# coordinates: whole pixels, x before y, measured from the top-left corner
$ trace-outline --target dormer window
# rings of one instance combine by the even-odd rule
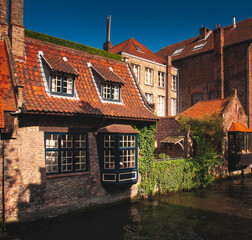
[[[73,89],[74,83],[74,79],[76,79],[72,76],[70,76],[59,74],[53,73],[51,77],[51,85],[50,83],[51,88],[51,92],[55,94],[70,95],[71,95],[72,97],[74,88]]]
[[[39,54],[44,72],[45,80],[45,84],[47,91],[49,95],[69,97],[76,97],[77,95],[74,88],[75,84],[75,78],[79,75],[78,73],[74,68],[68,61],[66,57],[56,56],[55,55],[51,56],[47,53],[39,52]]]
[[[183,51],[184,47],[182,48],[180,48],[174,51],[175,52],[171,55],[173,56],[178,55]]]
[[[102,88],[102,98],[105,100],[119,101],[120,99],[120,86],[117,84],[107,83],[103,83]]]
[[[120,103],[121,101],[121,88],[124,84],[125,82],[115,73],[111,67],[102,67],[98,65],[94,64],[88,63],[88,65],[90,68],[93,78],[95,84],[99,94],[100,98],[104,103],[107,102]]]

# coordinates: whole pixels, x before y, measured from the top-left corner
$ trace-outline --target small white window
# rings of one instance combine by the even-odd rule
[[[171,90],[175,91],[176,89],[176,85],[177,77],[173,75],[172,74],[171,85]]]
[[[203,48],[206,44],[208,42],[203,42],[205,43],[198,44],[195,46],[194,47],[192,50],[195,51],[193,50],[197,50]]]
[[[143,52],[143,51],[139,46],[134,44],[134,45],[137,50],[138,51]]]
[[[133,70],[135,75],[137,79],[137,82],[140,83],[140,66],[135,64],[132,64]]]
[[[175,98],[171,98],[171,116],[175,116],[177,112],[176,111],[177,105],[176,107],[177,103],[176,105],[176,99]]]
[[[149,104],[153,104],[153,94],[146,93],[146,99]]]
[[[165,116],[165,97],[163,96],[158,96],[158,116]]]
[[[153,77],[154,79],[153,69],[147,68],[145,68],[145,84],[148,85],[153,85]]]
[[[158,75],[158,86],[162,88],[166,87],[165,86],[165,73],[164,72],[160,72],[159,70]]]
[[[180,48],[174,51],[175,52],[171,55],[173,56],[177,55],[181,53],[183,51],[184,47],[182,48]]]

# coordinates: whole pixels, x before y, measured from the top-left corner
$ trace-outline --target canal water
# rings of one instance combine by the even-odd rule
[[[189,192],[184,192],[165,196],[157,197],[151,201],[142,201],[135,203],[126,202],[118,205],[103,208],[99,208],[71,216],[64,217],[26,224],[7,226],[8,234],[5,239],[26,240],[66,240],[79,240],[83,239],[94,240],[131,240],[146,239],[154,240],[159,239],[184,240],[210,240],[214,239],[233,240],[252,240],[252,176],[248,177],[234,179],[217,183],[206,188]]]

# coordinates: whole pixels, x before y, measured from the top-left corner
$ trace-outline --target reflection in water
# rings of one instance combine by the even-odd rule
[[[119,205],[80,213],[74,216],[69,216],[61,218],[41,221],[39,222],[8,227],[9,239],[24,240],[37,239],[55,240],[60,239],[81,240],[79,239],[97,240],[101,239],[116,240],[158,239],[187,240],[199,240],[226,239],[224,240],[252,239],[252,177],[246,177],[215,184],[205,189],[201,189],[196,191],[179,193],[166,196],[157,197],[152,201],[133,203],[126,203]]]

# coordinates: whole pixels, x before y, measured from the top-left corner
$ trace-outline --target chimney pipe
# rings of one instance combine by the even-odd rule
[[[103,49],[106,51],[112,52],[113,48],[112,50],[112,42],[110,40],[111,24],[111,14],[108,18],[107,16],[107,22],[106,37],[106,41],[103,46]]]
[[[107,27],[106,38],[106,42],[110,42],[110,38],[111,28],[111,14],[108,18],[107,16]]]
[[[236,18],[237,17],[233,16],[233,28],[236,28]]]

